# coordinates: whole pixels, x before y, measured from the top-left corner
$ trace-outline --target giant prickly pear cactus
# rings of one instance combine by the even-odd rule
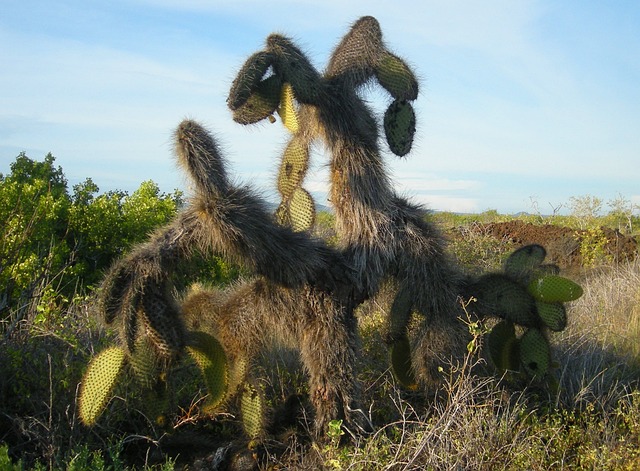
[[[175,219],[114,264],[103,280],[99,304],[105,322],[119,329],[121,346],[108,348],[91,362],[84,380],[80,403],[82,419],[88,424],[95,423],[126,364],[142,386],[153,384],[158,375],[187,356],[198,365],[211,395],[207,408],[214,408],[232,394],[240,393],[246,433],[254,439],[264,434],[265,401],[260,390],[251,387],[251,360],[274,340],[297,349],[309,377],[309,395],[315,410],[315,431],[320,436],[332,420],[344,420],[356,430],[370,427],[358,414],[359,386],[356,379],[357,327],[354,310],[361,302],[376,295],[383,284],[390,281],[397,290],[387,316],[385,337],[390,349],[391,365],[399,382],[410,389],[439,387],[443,362],[465,355],[469,332],[460,320],[460,298],[475,297],[477,315],[502,317],[487,339],[489,352],[499,370],[518,369],[530,377],[544,377],[552,361],[547,330],[560,331],[567,325],[565,303],[580,295],[579,287],[556,273],[554,268],[543,264],[545,249],[532,245],[512,253],[502,272],[470,279],[452,262],[440,231],[424,217],[428,211],[396,194],[382,158],[380,128],[389,151],[400,157],[410,154],[416,129],[416,117],[412,102],[418,98],[419,84],[410,66],[387,47],[375,17],[359,18],[333,51],[325,72],[319,72],[291,40],[275,33],[267,38],[265,48],[249,57],[233,82],[227,102],[236,122],[246,125],[279,117],[291,136],[281,158],[276,187],[282,200],[273,216],[250,188],[233,185],[227,175],[226,163],[213,136],[200,124],[186,119],[177,128],[174,141],[179,164],[194,183],[194,195]],[[252,276],[228,288],[193,289],[182,298],[174,293],[173,273],[197,251],[206,256],[222,255],[245,266]],[[303,183],[309,167],[310,146],[320,140],[329,151],[330,199],[335,211],[339,245],[334,249],[309,234],[315,218],[315,203]],[[379,85],[389,94],[389,102],[381,124],[361,95],[371,85]]]
[[[279,80],[287,91],[281,95],[288,100],[293,95],[295,106],[283,101],[276,109],[287,109],[282,122],[294,121],[292,142],[283,155],[281,168],[293,168],[288,164],[291,147],[308,149],[314,140],[322,140],[331,153],[331,185],[330,198],[335,210],[341,250],[356,273],[364,298],[375,296],[383,281],[394,278],[399,290],[389,316],[387,337],[397,360],[400,354],[413,356],[413,367],[420,382],[434,385],[439,382],[436,357],[456,356],[460,338],[465,336],[464,328],[457,320],[456,299],[463,283],[462,276],[448,259],[440,233],[424,220],[424,210],[402,199],[394,193],[378,147],[378,123],[359,94],[362,85],[377,83],[387,91],[391,98],[384,120],[385,137],[390,150],[401,157],[410,151],[415,131],[415,115],[411,102],[418,97],[418,82],[406,62],[390,51],[384,42],[378,22],[373,17],[364,17],[356,22],[334,51],[324,75],[315,70],[300,50],[286,37],[274,34],[267,39],[265,49],[252,55],[241,69],[230,91],[228,102],[237,122],[247,124],[245,109],[251,106],[252,89],[257,93],[264,87],[256,77],[256,70],[267,70],[266,59],[274,74]],[[412,315],[417,312],[434,328],[421,335],[410,335],[413,346],[407,347],[407,326]],[[423,348],[441,348],[438,352],[414,352],[416,341]],[[287,195],[283,195],[282,207],[288,207]],[[424,336],[438,336],[438,342],[432,342]],[[302,179],[298,173],[296,184],[300,189]],[[253,114],[257,121],[268,116]],[[398,363],[409,364],[409,357]],[[393,348],[395,342],[403,343]]]
[[[268,36],[265,49],[250,56],[239,72],[230,91],[228,102],[237,123],[248,124],[246,109],[252,107],[254,93],[261,94],[266,82],[281,84],[280,104],[271,106],[294,136],[283,154],[278,184],[283,200],[277,214],[280,221],[291,225],[291,205],[293,192],[300,190],[307,167],[308,149],[313,141],[321,139],[330,152],[330,198],[335,210],[340,247],[356,273],[365,298],[375,295],[383,281],[393,279],[399,290],[389,312],[387,339],[391,347],[394,368],[411,363],[412,371],[423,385],[435,386],[439,381],[440,359],[463,356],[466,332],[457,318],[460,314],[458,296],[477,295],[480,301],[476,307],[478,314],[502,316],[520,325],[538,329],[543,318],[551,328],[559,329],[566,324],[562,302],[570,299],[560,296],[552,303],[548,295],[544,305],[527,277],[535,270],[540,271],[545,249],[537,246],[523,249],[512,255],[503,274],[491,274],[476,280],[467,279],[447,256],[444,241],[435,227],[425,221],[425,210],[395,195],[383,163],[378,145],[378,124],[360,95],[365,85],[378,84],[389,93],[391,100],[383,119],[384,136],[391,151],[400,157],[410,153],[416,127],[416,119],[411,102],[418,97],[419,86],[414,73],[404,60],[390,51],[375,18],[363,17],[357,21],[335,49],[324,73],[318,72],[297,46],[281,34]],[[406,332],[409,322],[414,313],[424,320],[416,332]],[[313,205],[305,193],[298,206],[300,212],[311,214]],[[526,372],[532,373],[538,353],[528,362],[529,349],[523,351]],[[265,113],[252,113],[255,122],[271,116]],[[537,374],[542,374],[547,363],[541,358]],[[257,76],[269,69],[274,73],[263,80]],[[543,341],[528,340],[530,344],[543,345]],[[398,377],[407,377],[407,371],[398,372]],[[294,164],[293,156],[299,156],[299,164]]]

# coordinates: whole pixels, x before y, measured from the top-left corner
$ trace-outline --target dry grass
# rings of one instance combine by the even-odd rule
[[[381,319],[375,309],[386,309],[382,299],[362,312],[361,327],[368,362],[365,366],[364,383],[371,385],[366,391],[374,415],[386,418],[374,436],[357,439],[355,446],[330,447],[316,452],[316,463],[323,463],[326,469],[365,470],[390,470],[597,469],[633,470],[640,468],[640,372],[639,363],[640,264],[636,263],[613,267],[586,275],[583,284],[585,296],[570,306],[570,323],[565,332],[553,336],[554,354],[560,365],[556,372],[559,382],[558,392],[551,392],[532,386],[518,389],[502,379],[486,375],[482,357],[470,354],[465,365],[449,366],[463,375],[445,380],[439,399],[420,397],[403,392],[394,384],[393,377],[381,366],[386,354],[378,336]],[[305,469],[303,459],[287,465],[293,469]]]
[[[310,445],[301,432],[265,442],[264,466],[279,469],[407,470],[598,469],[640,470],[640,262],[636,262],[582,274],[583,297],[569,306],[569,325],[564,332],[551,335],[560,388],[555,393],[536,386],[517,385],[492,375],[481,354],[474,350],[462,365],[449,365],[443,372],[443,385],[438,398],[400,390],[388,368],[388,353],[381,334],[389,292],[365,306],[359,313],[363,350],[360,380],[364,386],[365,409],[378,429],[372,436],[358,436],[346,443],[329,439],[326,444]],[[70,463],[89,463],[88,469],[127,469],[131,464],[124,451],[144,448],[134,443],[153,443],[165,453],[157,458],[164,469],[181,468],[170,461],[178,454],[195,469],[184,448],[168,448],[166,438],[183,432],[190,442],[206,444],[210,437],[233,437],[236,423],[228,417],[215,426],[205,425],[195,412],[192,423],[178,415],[174,418],[176,429],[160,429],[142,418],[134,403],[123,394],[114,400],[108,416],[90,432],[80,426],[74,413],[77,381],[90,353],[100,349],[105,340],[104,332],[96,330],[86,309],[68,313],[78,320],[70,327],[50,333],[30,327],[30,339],[17,336],[1,345],[0,422],[5,430],[0,439],[30,467],[39,459],[42,466],[63,469]],[[278,366],[279,376],[269,379],[276,406],[290,393],[304,392],[304,375],[289,369],[284,360]],[[477,253],[487,254],[487,267],[497,248],[480,246]],[[138,469],[145,468],[147,456],[137,464]],[[104,456],[103,464],[93,456]]]

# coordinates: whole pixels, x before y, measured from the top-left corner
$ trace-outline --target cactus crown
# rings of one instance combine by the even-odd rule
[[[251,124],[266,118],[273,119],[272,114],[277,111],[283,123],[292,134],[291,141],[283,152],[277,182],[282,201],[276,213],[279,222],[296,230],[308,230],[315,219],[314,203],[309,193],[302,187],[308,166],[309,145],[323,127],[313,112],[301,112],[300,108],[308,106],[326,109],[329,102],[339,103],[342,111],[358,108],[356,104],[349,101],[349,93],[355,93],[361,85],[375,81],[389,93],[392,99],[384,118],[385,137],[391,151],[400,157],[410,153],[417,121],[411,102],[418,97],[418,82],[410,67],[399,57],[390,52],[384,43],[378,21],[372,17],[364,17],[356,22],[334,51],[324,74],[318,72],[300,49],[284,36],[275,34],[267,38],[266,49],[250,56],[238,73],[231,88],[227,102],[233,112],[234,120],[242,124]],[[373,125],[370,131],[375,140],[377,131]],[[274,74],[263,78],[270,67]]]

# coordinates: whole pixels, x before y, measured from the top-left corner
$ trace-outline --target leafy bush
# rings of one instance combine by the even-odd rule
[[[102,272],[113,260],[132,245],[145,239],[154,228],[169,221],[175,214],[182,200],[182,195],[178,190],[173,194],[162,194],[155,183],[146,181],[132,194],[116,191],[98,195],[99,188],[89,179],[74,187],[73,195],[69,194],[62,168],[54,166],[55,158],[49,153],[42,162],[34,161],[22,152],[10,166],[11,171],[7,176],[0,175],[0,316],[11,323],[9,330],[13,329],[17,321],[28,319],[65,307],[75,295],[81,294],[100,279]]]

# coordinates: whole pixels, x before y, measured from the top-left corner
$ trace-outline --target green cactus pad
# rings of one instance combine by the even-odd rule
[[[490,357],[495,366],[500,372],[511,371],[517,371],[519,367],[519,342],[516,337],[514,323],[504,320],[494,326],[488,336],[487,345]]]
[[[541,245],[535,244],[531,244],[520,248],[511,253],[504,263],[504,273],[523,282],[528,282],[531,273],[541,265],[546,255],[546,250]]]
[[[524,286],[508,277],[500,274],[490,274],[480,277],[473,287],[472,294],[477,300],[475,307],[481,314],[497,316],[523,326],[532,327],[539,325],[540,321],[535,308],[535,301]]]
[[[291,85],[288,83],[284,83],[281,90],[280,102],[280,106],[278,109],[278,113],[284,125],[290,132],[295,134],[299,130],[298,113],[295,102],[295,97]]]
[[[533,279],[528,286],[528,291],[536,300],[551,303],[572,301],[578,299],[583,293],[582,287],[573,281],[563,277],[555,275],[546,275]]]
[[[549,341],[539,329],[531,328],[524,333],[520,340],[520,360],[521,366],[525,373],[534,378],[542,378],[547,372],[551,362],[551,357]]]
[[[228,380],[228,364],[226,355],[220,343],[212,336],[204,332],[197,331],[190,332],[188,345],[186,347],[187,352],[199,367],[208,390],[208,399],[203,409],[206,412],[212,412],[223,400],[227,392]]]
[[[273,75],[258,83],[249,98],[239,107],[233,111],[233,120],[241,124],[251,124],[262,120],[272,115],[277,109],[280,102],[280,97],[282,85],[281,79],[277,76]]]
[[[308,169],[309,151],[308,147],[299,139],[294,138],[289,143],[284,151],[277,182],[278,190],[284,199],[291,197],[295,189],[300,186],[305,176]]]
[[[240,407],[242,415],[242,422],[243,428],[247,436],[251,439],[255,439],[263,434],[265,425],[265,401],[261,389],[245,382],[245,386],[242,392]]]
[[[418,385],[413,368],[411,358],[411,349],[408,337],[404,335],[391,346],[390,358],[393,374],[397,381],[406,389],[414,391],[418,389]]]
[[[273,62],[274,58],[271,53],[265,51],[261,51],[254,54],[247,60],[234,81],[231,87],[227,103],[231,110],[236,110],[245,104],[263,78],[268,69]]]
[[[138,383],[144,388],[150,387],[156,383],[161,372],[161,363],[159,360],[155,346],[151,342],[147,336],[141,336],[135,342],[134,349],[131,353],[129,359],[130,366]]]
[[[376,75],[381,86],[387,90],[395,100],[415,100],[418,95],[418,83],[415,76],[411,70],[403,60],[391,53],[386,52],[382,54],[375,67]]]
[[[116,382],[125,362],[126,357],[125,350],[119,347],[114,346],[106,349],[99,353],[92,359],[82,380],[79,398],[79,415],[82,422],[88,426],[94,425],[104,409],[115,386]]]
[[[388,318],[388,326],[386,338],[387,342],[393,343],[407,334],[407,326],[411,317],[413,305],[413,300],[410,292],[405,289],[400,289],[397,293],[391,306]]]
[[[236,393],[238,389],[246,380],[249,369],[249,362],[246,358],[242,357],[236,357],[234,361],[229,365],[228,384],[228,395],[230,396]]]
[[[385,135],[391,151],[398,156],[404,156],[411,150],[413,139],[415,133],[416,119],[412,105],[406,101],[401,101],[395,100],[389,107],[385,113],[384,118],[384,125]]]
[[[560,303],[550,303],[538,301],[536,303],[537,312],[543,323],[553,331],[559,332],[565,329],[567,324],[567,316],[565,307]]]

